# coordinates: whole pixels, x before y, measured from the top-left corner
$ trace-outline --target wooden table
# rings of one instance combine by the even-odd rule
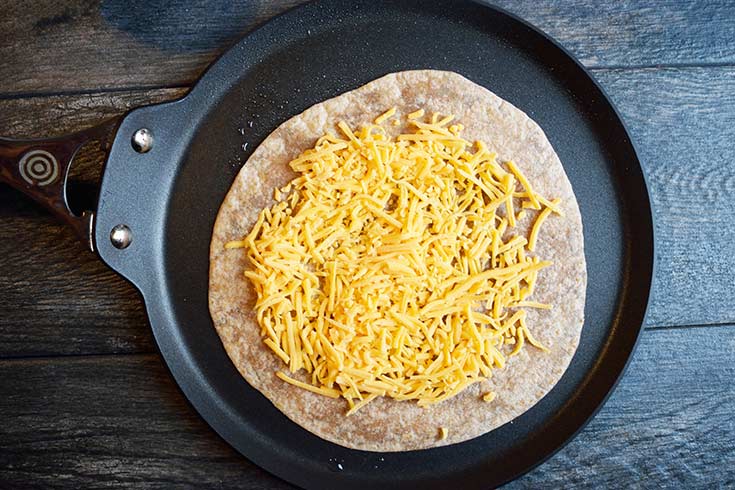
[[[650,186],[656,223],[658,266],[646,327],[636,354],[622,382],[596,418],[560,453],[508,487],[726,487],[735,485],[735,155],[735,4],[731,1],[645,1],[593,2],[574,0],[504,0],[499,3],[555,37],[590,69],[617,105],[635,139]],[[0,185],[0,487],[41,486],[67,488],[121,486],[140,488],[206,487],[281,488],[290,487],[238,455],[197,416],[176,387],[155,350],[140,298],[129,284],[108,270],[64,228],[19,193]],[[86,1],[66,2],[1,0],[0,13],[0,134],[10,136],[50,136],[80,129],[136,106],[181,97],[217,55],[249,29],[299,1],[186,2],[186,6],[154,6],[159,2]],[[99,171],[93,154],[81,159],[77,173],[89,179]]]

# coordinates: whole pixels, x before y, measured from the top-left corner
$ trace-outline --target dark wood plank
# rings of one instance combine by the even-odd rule
[[[42,138],[62,135],[88,127],[137,107],[179,98],[186,94],[187,88],[173,88],[169,89],[128,90],[108,92],[100,91],[70,96],[42,96],[13,98],[0,100],[0,134],[5,137],[29,138],[36,137]]]
[[[231,488],[282,488],[286,486],[240,457],[210,430],[185,401],[155,355],[73,358],[60,362],[54,359],[0,361],[0,409],[4,423],[0,425],[0,480],[12,487],[32,484],[60,488],[124,486],[138,488],[206,487]],[[725,327],[646,330],[636,356],[621,384],[592,423],[565,450],[508,488],[602,488],[649,487],[708,488],[717,484],[726,487],[735,483],[735,419],[735,390],[732,381],[735,371],[734,326]]]
[[[708,68],[600,71],[595,73],[620,110],[637,144],[638,152],[648,178],[654,208],[658,266],[648,321],[648,325],[677,325],[732,322],[735,318],[735,229],[732,225],[735,221],[735,146],[733,142],[735,123],[735,67]]]
[[[4,14],[0,19],[0,71],[3,75],[2,94],[49,92],[56,93],[81,90],[184,85],[191,84],[211,61],[251,29],[273,16],[303,1],[299,0],[214,2],[194,1],[183,4],[160,2],[129,2],[84,0],[70,3],[41,0],[22,2],[0,1],[0,9]]]
[[[64,227],[18,192],[0,184],[0,313],[0,357],[38,355],[131,352],[150,352],[155,349],[139,295],[130,285],[107,268]],[[181,89],[137,92],[101,93],[67,97],[41,97],[0,101],[0,134],[19,137],[50,136],[66,133],[98,122],[140,105],[179,97],[185,92]],[[74,172],[81,180],[93,180],[99,172],[101,161],[84,157]]]
[[[178,86],[191,84],[217,55],[256,25],[304,0],[212,2],[201,1],[187,2],[187,8],[165,3],[98,2],[86,0],[72,4],[42,0],[23,2],[0,1],[0,33],[0,72],[3,76],[2,94],[11,94],[160,86]],[[735,63],[735,3],[725,0],[686,2],[669,0],[652,3],[641,0],[599,3],[582,0],[527,0],[521,1],[501,0],[497,3],[546,31],[591,67],[681,64]]]
[[[732,64],[735,60],[735,4],[727,0],[708,0],[693,2],[677,0],[658,0],[654,2],[642,0],[624,0],[612,2],[592,2],[585,0],[546,1],[526,0],[494,0],[493,3],[509,10],[551,35],[588,67],[631,67],[673,65]]]
[[[138,489],[201,488],[209,487],[262,489],[290,487],[238,455],[205,424],[187,403],[156,355],[73,358],[63,362],[52,359],[0,362],[0,410],[3,420],[0,433],[0,488],[94,488],[125,487]]]
[[[720,327],[646,330],[634,358],[624,378],[603,409],[578,437],[549,461],[508,488],[685,488],[689,489],[732,488],[735,483],[735,406],[735,385],[732,381],[735,374],[735,326]]]

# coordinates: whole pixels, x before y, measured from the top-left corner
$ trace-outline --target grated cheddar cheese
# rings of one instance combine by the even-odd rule
[[[530,300],[539,271],[552,264],[532,255],[543,223],[551,213],[561,214],[558,201],[541,197],[513,161],[502,166],[482,142],[472,144],[461,137],[462,125],[449,125],[454,117],[434,113],[427,122],[422,108],[406,116],[412,130],[391,139],[380,124],[396,115],[393,107],[357,131],[340,121],[340,135],[326,134],[289,164],[300,176],[274,192],[275,205],[263,210],[248,237],[225,244],[226,249],[244,248],[252,267],[245,272],[257,292],[256,314],[264,343],[296,378],[280,371],[275,374],[285,382],[322,395],[347,400],[349,416],[379,396],[416,401],[421,407],[442,401],[485,379],[528,344],[547,351],[530,332],[524,308],[552,308]],[[517,219],[524,219],[527,210],[539,211],[528,238],[513,234]],[[496,396],[492,391],[481,397],[490,403]]]
[[[442,440],[446,440],[448,436],[448,429],[444,427],[440,427],[439,430],[439,439]]]

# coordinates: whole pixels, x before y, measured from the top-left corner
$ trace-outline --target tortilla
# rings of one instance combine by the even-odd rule
[[[520,416],[548,393],[563,375],[578,345],[583,322],[586,276],[581,217],[574,193],[560,161],[540,127],[518,108],[456,73],[431,70],[392,73],[352,91],[316,105],[282,124],[256,149],[241,170],[221,206],[213,231],[210,253],[209,306],[214,325],[231,360],[245,379],[296,424],[327,440],[350,448],[375,451],[406,451],[457,443],[482,435]],[[554,305],[552,310],[528,309],[528,322],[536,338],[550,350],[549,354],[529,346],[510,359],[504,369],[495,369],[491,379],[475,384],[449,400],[422,408],[411,402],[379,397],[351,417],[344,417],[347,409],[345,399],[334,399],[300,389],[276,377],[274,372],[284,369],[284,363],[263,344],[254,311],[256,292],[242,272],[248,267],[245,250],[224,250],[224,244],[249,234],[261,209],[274,205],[273,192],[297,176],[287,164],[329,130],[333,132],[341,119],[354,128],[366,124],[392,106],[401,117],[422,107],[429,113],[455,114],[457,122],[464,125],[463,137],[470,141],[483,140],[502,162],[513,159],[523,170],[538,192],[550,198],[560,198],[564,217],[554,216],[546,220],[536,247],[536,254],[555,263],[540,274],[532,300]],[[517,224],[515,232],[527,236],[537,212],[532,212]],[[498,395],[493,402],[484,402],[480,396],[492,390]],[[385,124],[387,133],[396,134],[406,127]],[[440,438],[440,428],[446,429],[446,438]]]

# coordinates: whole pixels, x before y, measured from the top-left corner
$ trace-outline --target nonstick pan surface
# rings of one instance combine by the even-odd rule
[[[272,20],[240,41],[212,66],[189,95],[177,102],[133,110],[120,124],[107,161],[96,214],[94,237],[100,258],[141,289],[158,346],[177,383],[199,413],[232,446],[263,468],[293,483],[310,488],[489,488],[505,483],[545,460],[582,428],[609,395],[631,356],[644,318],[654,265],[652,222],[647,190],[636,153],[617,112],[594,80],[567,52],[534,28],[498,9],[468,1],[355,2],[322,1],[302,6]],[[312,105],[391,72],[426,68],[453,70],[486,87],[525,111],[543,128],[562,161],[577,196],[582,213],[589,279],[584,327],[578,351],[558,385],[532,409],[511,422],[475,440],[436,449],[395,453],[377,453],[352,450],[324,441],[291,422],[238,374],[222,347],[208,314],[208,249],[216,213],[238,170],[258,144],[282,122]],[[147,154],[134,151],[129,141],[139,128],[148,128],[155,144]],[[110,230],[122,223],[131,230],[132,243],[122,250],[111,246]]]

